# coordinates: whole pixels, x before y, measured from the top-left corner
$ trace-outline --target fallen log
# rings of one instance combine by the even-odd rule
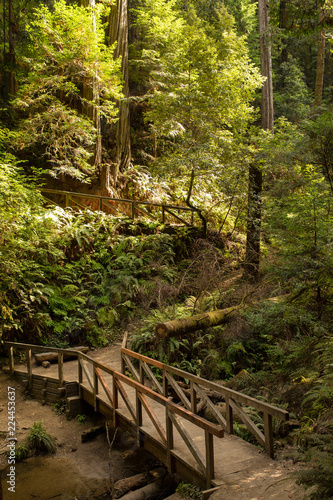
[[[177,475],[173,474],[168,474],[164,477],[154,482],[150,483],[145,486],[134,491],[130,491],[130,492],[121,497],[121,500],[154,500],[157,498],[163,498],[167,495],[170,495],[172,491],[174,491],[176,487],[179,483],[180,479]]]
[[[92,440],[99,435],[106,432],[105,427],[104,425],[98,425],[100,426],[95,426],[86,430],[81,433],[81,442],[84,443]]]
[[[148,472],[139,473],[135,475],[116,481],[113,488],[113,493],[115,500],[121,497],[130,491],[136,490],[142,487],[148,483],[154,482],[160,480],[165,474],[165,468],[159,468],[156,470],[151,470],[147,473]]]
[[[143,500],[154,499],[159,493],[161,489],[161,485],[160,485],[159,481],[148,484],[148,485],[145,486],[134,491],[130,491],[130,492],[121,497],[121,500]]]
[[[169,337],[178,337],[198,330],[223,324],[226,324],[243,306],[239,305],[220,310],[207,312],[184,318],[177,319],[162,323],[157,324],[155,328],[155,335],[161,339]]]
[[[34,356],[37,365],[41,365],[44,361],[47,361],[51,363],[55,363],[58,362],[58,353],[56,352],[47,352],[43,353],[35,353]],[[87,353],[89,351],[89,347],[83,346],[79,346],[81,347],[76,347],[71,349],[71,350],[75,350],[83,353]],[[72,354],[68,354],[64,353],[64,360],[76,359],[76,356]]]
[[[147,474],[146,472],[140,473],[130,477],[119,480],[114,484],[114,498],[118,499],[130,491],[135,490],[142,487],[142,486],[146,485],[147,481]]]

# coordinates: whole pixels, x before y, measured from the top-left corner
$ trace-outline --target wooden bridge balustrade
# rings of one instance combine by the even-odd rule
[[[79,353],[78,358],[88,382],[93,391],[93,385],[90,372],[84,368],[84,360],[91,365],[107,396],[112,406],[114,428],[118,426],[117,411],[119,407],[119,396],[121,397],[130,415],[133,427],[135,427],[139,445],[140,443],[140,429],[143,424],[143,409],[153,425],[165,450],[169,468],[172,472],[172,449],[174,448],[173,427],[177,429],[178,433],[196,461],[201,472],[206,478],[206,485],[210,487],[214,474],[214,463],[213,436],[221,438],[224,434],[222,427],[214,424],[173,403],[166,397],[140,383],[140,375],[134,371],[136,375],[133,379],[102,364],[93,360],[84,354]],[[196,445],[187,431],[181,419],[188,420],[205,431],[206,458],[204,459]],[[150,403],[149,399],[165,407],[165,429]],[[103,371],[113,377],[112,392],[109,388],[102,374]],[[135,406],[133,405],[130,397],[125,387],[135,389]],[[94,407],[98,409],[98,390],[94,389]],[[141,380],[144,380],[142,372],[141,373]]]
[[[162,224],[166,223],[166,216],[167,214],[177,221],[189,227],[194,227],[194,216],[197,215],[201,221],[203,228],[204,238],[206,235],[206,222],[200,210],[195,208],[149,202],[109,197],[57,190],[42,188],[41,193],[58,195],[64,198],[65,207],[69,207],[73,205],[81,209],[93,209],[87,203],[87,199],[97,203],[100,211],[110,210],[119,214],[135,219],[136,215],[140,213],[154,220],[160,219],[155,212],[160,213]],[[179,211],[185,214],[190,214],[190,220],[185,219],[179,215]],[[118,207],[123,205],[129,207],[127,213]],[[56,204],[53,200],[44,195],[47,201]],[[152,212],[154,209],[155,213]]]
[[[100,403],[105,401],[99,391],[100,386],[105,394],[112,416],[112,421],[115,428],[119,426],[119,397],[121,397],[130,415],[129,419],[132,426],[135,429],[139,445],[141,441],[141,428],[143,424],[143,415],[146,414],[157,432],[160,441],[165,451],[166,461],[170,471],[174,470],[174,462],[172,452],[174,448],[174,427],[195,460],[200,471],[205,480],[206,486],[210,488],[214,475],[214,460],[213,437],[221,438],[225,435],[222,427],[194,414],[190,409],[181,407],[170,401],[164,394],[161,386],[149,367],[149,363],[143,362],[139,374],[135,369],[127,353],[136,354],[125,349],[124,355],[134,374],[133,379],[101,363],[78,351],[70,349],[61,349],[7,342],[5,343],[9,348],[9,357],[10,373],[15,374],[14,356],[13,347],[23,350],[27,352],[27,369],[28,379],[32,381],[32,351],[37,352],[58,352],[58,382],[61,387],[64,382],[64,374],[63,367],[64,353],[77,356],[78,366],[79,394],[83,400],[87,391],[92,395],[94,409],[98,412]],[[204,458],[184,425],[184,420],[188,421],[205,431],[205,456]],[[165,408],[165,426],[159,419],[149,399]],[[155,391],[144,385],[145,378],[144,373],[148,373],[150,377],[156,384],[157,390]],[[135,390],[135,407],[132,403],[128,390],[130,388]],[[106,380],[106,376],[112,376],[111,384]]]
[[[39,377],[33,374],[32,352],[58,352],[58,387],[62,388],[65,384],[64,367],[64,356],[69,354],[77,358],[79,396],[93,406],[96,411],[100,411],[112,420],[113,425],[116,429],[120,424],[135,435],[140,446],[147,437],[147,417],[155,430],[157,438],[149,431],[151,442],[155,442],[161,456],[171,472],[175,470],[176,450],[180,438],[197,465],[197,471],[205,481],[208,488],[213,484],[214,474],[214,436],[221,439],[226,431],[233,434],[233,415],[236,414],[272,458],[274,457],[273,426],[273,418],[288,420],[288,412],[225,387],[132,351],[125,347],[121,347],[121,373],[81,352],[71,349],[61,349],[10,342],[5,342],[9,352],[9,368],[11,374],[23,374],[15,370],[14,355],[14,348],[26,351],[28,387],[31,388],[33,377]],[[203,454],[188,432],[185,422],[190,422],[204,431]],[[258,427],[241,405],[254,408],[263,414],[264,434]],[[213,423],[197,414],[199,404],[202,400],[210,410],[219,424]],[[226,416],[220,415],[210,397],[214,393],[224,399],[226,406]],[[173,403],[169,397],[169,388],[179,397],[180,404]],[[190,389],[185,389],[180,380],[185,380]],[[157,411],[160,407],[164,408],[163,412]],[[175,431],[178,437],[175,441]],[[123,401],[122,407],[119,400]]]
[[[289,413],[286,411],[213,382],[206,380],[174,367],[165,364],[129,350],[122,347],[122,367],[123,373],[127,372],[138,381],[139,377],[141,384],[145,383],[143,374],[156,391],[168,398],[168,386],[172,388],[177,395],[182,405],[193,414],[197,414],[197,399],[203,401],[211,413],[226,432],[233,435],[233,427],[234,413],[256,439],[265,449],[271,458],[274,458],[273,418],[285,421],[289,419]],[[264,433],[262,432],[241,405],[254,408],[263,414]],[[219,394],[225,401],[226,408],[225,417],[218,411],[209,396],[209,391]],[[176,378],[188,381],[191,388],[186,393],[179,383]],[[151,367],[158,371],[162,380],[162,385],[158,380]],[[134,367],[136,361],[138,368]],[[189,399],[188,392],[191,394]]]

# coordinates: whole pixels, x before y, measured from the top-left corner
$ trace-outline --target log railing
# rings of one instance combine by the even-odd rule
[[[82,209],[95,209],[123,215],[135,219],[140,213],[154,220],[160,220],[163,224],[167,222],[168,216],[170,216],[177,221],[187,226],[194,226],[194,217],[197,215],[203,226],[204,237],[206,234],[206,222],[200,210],[195,208],[141,201],[95,195],[57,190],[47,189],[41,188],[42,194],[54,194],[63,198],[62,204],[66,207],[73,206]],[[187,220],[180,216],[179,211],[190,216]],[[52,203],[56,202],[44,195],[45,198]],[[87,205],[87,200],[91,200],[91,205]]]
[[[231,434],[233,433],[234,413],[238,418],[265,449],[272,459],[274,456],[273,425],[273,418],[285,421],[289,419],[289,413],[284,410],[213,382],[206,380],[174,367],[165,364],[129,350],[122,347],[122,372],[130,374],[135,380],[143,385],[149,383],[158,393],[167,398],[171,389],[185,409],[196,415],[199,405],[207,407],[224,430]],[[261,431],[242,405],[253,408],[263,415],[264,432]],[[225,401],[225,417],[218,411],[213,403],[212,398]]]
[[[26,351],[28,384],[31,389],[33,374],[32,352],[58,352],[58,379],[60,388],[64,383],[64,355],[72,355],[77,358],[78,366],[78,377],[80,396],[82,397],[84,391],[88,391],[93,397],[94,407],[97,411],[100,401],[106,401],[112,413],[113,427],[118,428],[120,415],[124,413],[119,403],[121,397],[128,412],[128,420],[139,438],[142,431],[144,416],[152,423],[157,433],[158,439],[164,450],[167,464],[170,471],[174,471],[174,451],[175,447],[174,432],[177,431],[177,441],[179,436],[193,457],[201,474],[205,478],[206,486],[210,488],[214,475],[214,442],[213,437],[221,438],[225,435],[221,425],[217,425],[195,414],[188,406],[184,408],[172,402],[168,398],[166,385],[162,388],[148,365],[160,367],[159,362],[141,356],[139,374],[130,359],[138,359],[136,354],[122,347],[123,367],[130,367],[133,378],[115,370],[91,358],[87,355],[72,349],[60,349],[21,343],[5,342],[9,352],[9,359],[10,373],[15,374],[14,348]],[[191,437],[185,422],[190,422],[204,431],[204,454],[199,448]],[[144,385],[145,380],[144,373],[156,384],[156,391]],[[156,413],[157,405],[163,406],[164,419],[159,418]]]

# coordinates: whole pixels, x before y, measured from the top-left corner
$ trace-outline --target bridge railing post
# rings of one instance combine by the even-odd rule
[[[63,364],[64,355],[63,352],[58,352],[58,372],[59,386],[62,387],[64,381]]]
[[[230,397],[227,395],[225,395],[226,411],[226,418],[227,426],[226,430],[229,434],[233,434],[233,412],[232,407],[230,404]]]
[[[95,364],[93,364],[93,382],[94,386],[93,390],[94,404],[94,410],[96,411],[98,410],[97,406],[98,402],[97,403],[98,387],[98,377],[95,368]]]
[[[212,479],[214,478],[214,454],[213,439],[213,435],[207,430],[205,430],[205,438],[206,460],[206,486],[208,490],[211,486]]]
[[[167,370],[166,371],[166,367],[164,364],[163,369],[163,376],[162,374],[163,380],[163,393],[164,397],[168,398],[168,381],[166,376]]]
[[[194,387],[194,383],[192,379],[190,382],[191,406],[191,411],[196,414],[197,412],[197,407],[196,392]]]
[[[27,364],[28,382],[28,389],[30,390],[32,387],[32,352],[30,347],[28,350],[27,348]]]
[[[121,373],[125,375],[126,368],[126,364],[125,357],[123,353],[121,353]]]
[[[272,419],[272,415],[265,411],[264,414],[264,425],[265,443],[265,447],[267,452],[271,458],[274,458],[274,447],[273,432]]]
[[[137,432],[137,436],[138,446],[142,445],[141,444],[140,427],[141,427],[143,422],[142,415],[142,404],[140,400],[138,391],[136,388],[136,418]],[[143,369],[141,359],[139,362],[139,379],[141,384],[144,385],[144,371]]]
[[[10,374],[13,375],[15,370],[14,357],[13,347],[11,346],[9,349],[9,364]]]
[[[79,391],[79,397],[82,398],[82,390],[81,386],[83,382],[83,371],[81,361],[81,357],[79,354],[77,359],[78,361],[78,373]]]
[[[113,374],[113,406],[113,424],[114,428],[120,427],[119,426],[119,418],[117,413],[118,405],[118,388],[117,386],[115,374]]]
[[[170,416],[170,411],[166,406],[165,410],[166,420],[166,436],[167,440],[166,444],[167,458],[167,465],[170,473],[174,473],[174,461],[171,452],[174,446],[173,425]]]

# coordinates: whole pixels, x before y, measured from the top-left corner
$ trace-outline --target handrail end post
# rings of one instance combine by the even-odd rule
[[[266,450],[270,457],[270,458],[274,459],[274,449],[273,430],[272,419],[272,415],[265,411],[264,414],[264,426],[265,442],[265,446]]]
[[[10,375],[13,376],[14,374],[15,369],[14,360],[14,354],[13,347],[12,345],[9,349],[9,365]]]

